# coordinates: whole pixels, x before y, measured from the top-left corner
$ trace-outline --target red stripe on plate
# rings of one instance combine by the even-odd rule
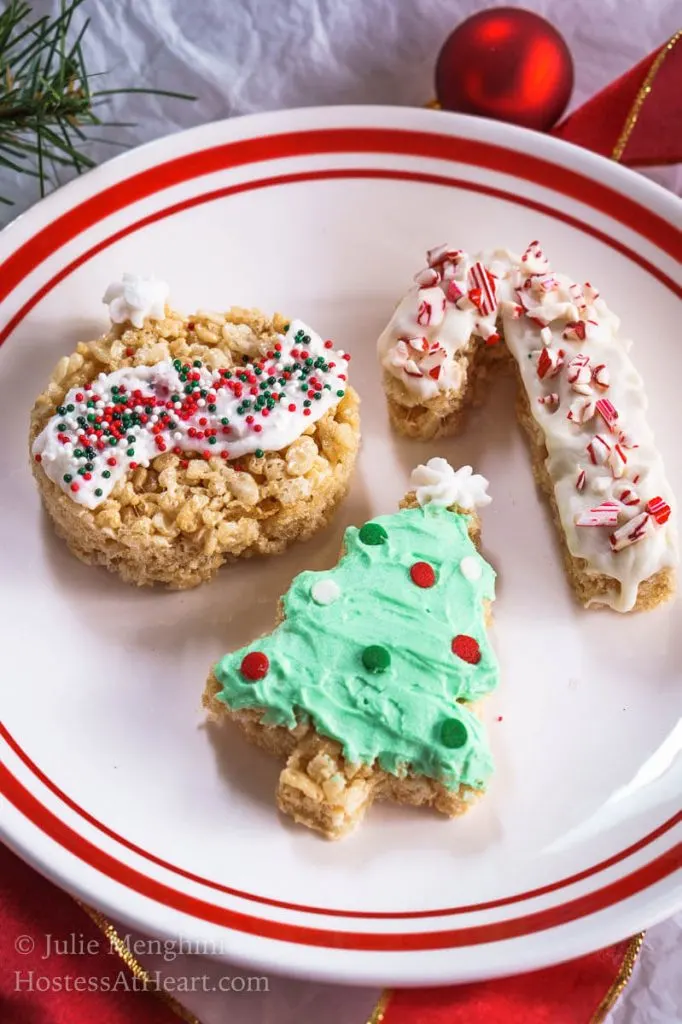
[[[337,128],[292,132],[232,142],[184,155],[147,169],[101,191],[59,217],[26,242],[0,265],[0,300],[4,299],[28,273],[63,245],[97,222],[131,204],[165,189],[224,169],[277,159],[324,153],[387,153],[439,159],[492,169],[547,187],[599,210],[648,239],[674,258],[682,260],[682,240],[675,226],[622,193],[559,164],[494,144],[454,136],[387,128]]]
[[[102,823],[62,791],[29,757],[1,722],[0,735],[28,768],[48,789],[72,810],[94,827],[127,849],[159,866],[191,881],[235,897],[265,905],[296,912],[354,919],[422,919],[484,911],[511,905],[554,892],[604,871],[649,845],[682,822],[682,812],[676,814],[641,839],[609,858],[566,878],[529,891],[477,904],[421,911],[385,912],[353,911],[296,904],[265,897],[233,888],[195,874],[166,861],[131,842]]]
[[[238,931],[296,944],[349,950],[378,951],[406,951],[455,948],[486,944],[544,931],[598,912],[630,897],[670,876],[680,869],[682,861],[682,843],[641,868],[601,889],[561,905],[517,918],[483,925],[425,933],[373,934],[313,928],[271,921],[222,908],[180,892],[145,876],[100,850],[72,830],[33,797],[4,767],[0,765],[0,788],[14,805],[45,833],[76,856],[115,881],[163,905],[194,917]]]

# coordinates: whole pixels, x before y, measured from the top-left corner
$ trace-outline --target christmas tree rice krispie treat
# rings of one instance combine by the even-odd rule
[[[609,606],[621,612],[653,608],[674,594],[678,551],[675,509],[663,462],[647,419],[648,402],[642,380],[629,355],[630,343],[622,334],[619,321],[592,285],[553,271],[537,240],[520,257],[504,249],[472,257],[447,246],[428,253],[429,264],[398,308],[378,342],[391,420],[400,432],[423,438],[455,432],[480,375],[480,364],[491,365],[490,352],[506,353],[518,373],[518,416],[529,438],[534,475],[549,501],[559,531],[568,577],[580,601],[586,606]]]
[[[282,599],[279,622],[273,632],[222,658],[211,672],[204,693],[204,705],[215,719],[231,721],[253,742],[286,762],[278,779],[277,802],[284,814],[332,839],[342,837],[356,827],[375,798],[434,808],[449,817],[461,814],[484,791],[493,768],[485,730],[476,712],[478,703],[498,684],[498,665],[486,633],[496,574],[478,551],[480,523],[475,509],[488,503],[487,482],[466,466],[455,472],[444,459],[435,459],[413,471],[412,486],[399,511],[347,529],[340,561],[330,571],[300,573]]]
[[[189,588],[211,578],[223,563],[241,557],[282,552],[293,541],[306,538],[324,526],[347,491],[359,442],[358,397],[347,381],[349,356],[301,322],[235,307],[222,314],[202,311],[185,318],[167,306],[168,288],[163,282],[128,276],[105,293],[113,325],[108,333],[60,360],[46,390],[38,397],[31,415],[30,439],[33,470],[47,513],[73,553],[87,563],[103,565],[135,584],[165,583],[172,588]]]

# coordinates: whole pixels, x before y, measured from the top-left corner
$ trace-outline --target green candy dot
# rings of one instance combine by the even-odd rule
[[[128,448],[126,451],[126,455],[130,457],[134,456],[135,452],[133,448]]]
[[[105,469],[102,473],[103,478],[109,479],[111,475],[110,471]]]
[[[64,474],[63,478],[64,482],[69,483],[73,480],[72,475],[67,473],[68,474]]]
[[[221,417],[221,424],[225,426],[229,425],[229,420],[227,417],[223,417],[222,419]]]
[[[385,671],[390,667],[391,661],[390,652],[384,647],[377,645],[372,645],[365,648],[362,653],[362,661],[365,668],[372,673],[380,673]]]
[[[340,398],[344,397],[345,392],[342,390],[337,390],[336,395]]]
[[[364,525],[359,532],[359,540],[364,544],[373,546],[385,543],[388,538],[386,531],[380,524],[371,522]]]
[[[465,725],[458,719],[446,719],[441,726],[440,735],[441,743],[446,747],[453,749],[462,747],[467,743],[468,735]]]
[[[260,448],[255,450],[255,456],[258,458],[262,458],[264,455],[264,451]]]
[[[95,496],[97,497],[101,497],[103,493],[102,489],[100,488],[96,488],[94,492]]]
[[[211,436],[208,440],[209,444],[214,445],[217,443],[217,439],[215,436]]]

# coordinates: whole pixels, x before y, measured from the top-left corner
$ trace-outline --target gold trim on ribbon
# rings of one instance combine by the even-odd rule
[[[666,58],[682,37],[682,29],[679,29],[663,46],[652,63],[630,109],[619,137],[610,156],[615,161],[620,161],[623,155],[640,114],[643,105],[652,90],[654,80]]]
[[[630,940],[617,976],[588,1024],[602,1024],[606,1016],[616,1003],[630,980],[644,941],[645,933],[641,932]]]
[[[145,990],[160,1000],[178,1017],[187,1024],[201,1024],[198,1018],[180,1003],[169,993],[156,985],[148,972],[132,954],[112,924],[99,912],[78,900],[74,900],[90,918],[96,926],[106,936],[110,947],[126,965],[135,978],[143,983]]]
[[[374,1009],[367,1022],[367,1024],[382,1024],[392,993],[390,989],[384,989]]]

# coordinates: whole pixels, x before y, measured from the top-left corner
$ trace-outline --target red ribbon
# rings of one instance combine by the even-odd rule
[[[578,109],[552,131],[554,135],[608,157],[616,159],[630,166],[652,166],[682,162],[682,29],[668,41]]]

